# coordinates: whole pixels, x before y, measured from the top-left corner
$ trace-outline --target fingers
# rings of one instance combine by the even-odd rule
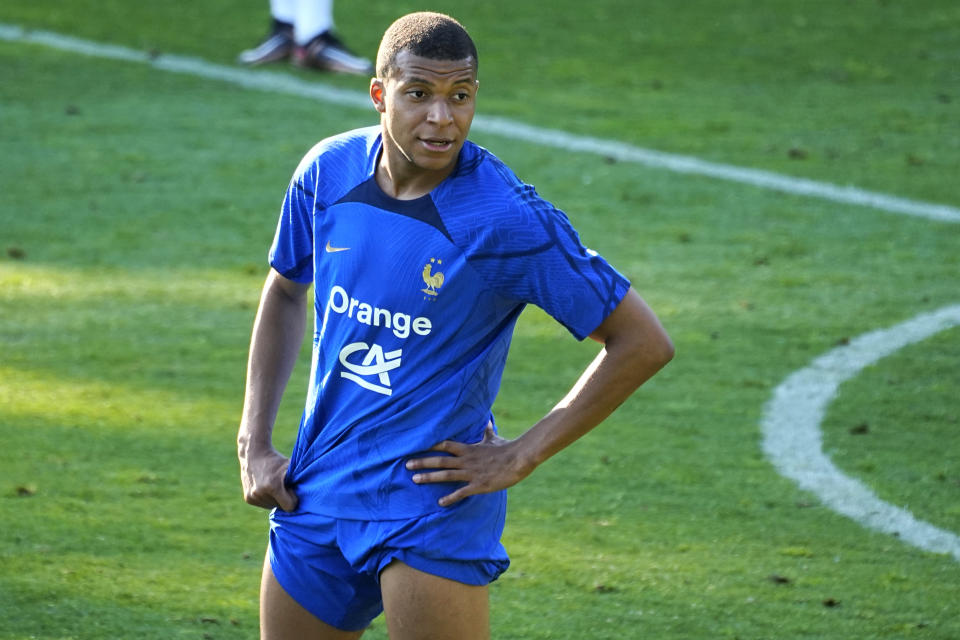
[[[471,445],[449,440],[445,440],[432,447],[428,450],[451,454],[447,456],[441,456],[414,458],[406,462],[406,468],[412,470],[430,468],[460,468],[459,459],[469,453],[471,449],[478,445]],[[500,438],[493,431],[492,424],[488,423],[483,440],[478,444],[488,444],[491,440]]]
[[[412,476],[412,481],[417,484],[450,483],[466,483],[466,485],[443,497],[438,500],[439,506],[447,507],[477,492],[471,489],[473,476],[471,472],[462,468],[462,459],[454,456],[436,456],[409,460],[406,464],[406,468],[410,470],[429,469],[440,469],[424,473],[417,473]],[[442,443],[434,450],[440,450]]]
[[[251,463],[245,462],[241,464],[241,481],[244,491],[244,500],[250,505],[266,509],[280,508],[285,511],[294,511],[298,503],[298,499],[295,493],[286,485],[285,479],[289,460],[276,454],[265,459]]]
[[[409,470],[432,469],[457,469],[462,467],[462,461],[459,457],[445,456],[435,456],[433,457],[428,457],[409,459],[405,466]]]
[[[413,482],[420,484],[440,483],[449,482],[469,482],[471,479],[471,474],[466,470],[446,470],[415,474],[412,478]]]
[[[291,512],[297,509],[298,499],[295,493],[290,491],[285,487],[276,497],[277,506],[283,511]]]
[[[244,500],[248,505],[266,509],[270,509],[278,506],[275,499],[270,495],[257,492],[244,493]]]
[[[469,487],[462,487],[456,491],[443,497],[438,500],[438,504],[443,507],[448,507],[474,494],[475,492],[469,490]]]
[[[462,485],[453,492],[439,499],[438,504],[443,507],[450,506],[469,496],[480,493],[484,493],[495,490],[485,478],[479,476],[473,471],[466,469],[444,469],[444,470],[413,474],[412,478],[413,482],[420,485],[438,483],[458,483]]]
[[[253,506],[268,509],[279,508],[284,511],[293,511],[297,508],[298,500],[296,494],[285,488],[275,491],[262,490],[258,491],[252,491],[244,496],[245,502]]]
[[[429,450],[449,454],[438,456],[429,456],[409,459],[405,465],[406,469],[413,471],[424,471],[412,474],[412,482],[421,485],[440,483],[457,483],[461,485],[453,492],[439,499],[438,504],[442,507],[450,506],[472,495],[494,491],[512,485],[515,481],[501,482],[505,471],[502,445],[508,442],[496,434],[491,421],[485,427],[482,440],[475,444],[466,444],[454,441],[446,440],[434,446]]]
[[[244,496],[245,502],[253,506],[269,509],[277,506],[277,502],[272,493],[266,487],[256,487],[245,491]]]
[[[462,471],[441,471],[425,474],[417,474],[413,476],[413,481],[418,484],[440,483],[461,482],[466,484],[450,494],[442,497],[438,500],[438,504],[443,507],[449,506],[471,495],[482,492],[482,490],[477,488],[474,483],[470,481],[469,473]]]
[[[450,440],[444,440],[433,447],[429,450],[448,453],[457,456],[461,456],[469,449],[470,445]]]

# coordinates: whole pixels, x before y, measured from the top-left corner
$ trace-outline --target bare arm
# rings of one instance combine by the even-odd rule
[[[252,505],[268,508],[278,507],[287,511],[296,508],[296,497],[283,483],[289,460],[276,451],[272,444],[272,431],[284,390],[294,367],[305,334],[306,318],[306,293],[309,287],[287,279],[271,269],[264,286],[251,338],[243,412],[238,435],[238,453],[245,501]]]
[[[564,398],[545,416],[517,439],[510,441],[495,436],[490,427],[482,443],[474,445],[445,441],[433,448],[453,455],[412,459],[406,467],[416,470],[439,469],[414,475],[414,481],[419,483],[460,482],[467,484],[440,500],[440,505],[447,506],[470,495],[495,491],[512,486],[527,476],[540,464],[578,439],[605,419],[642,384],[673,358],[673,345],[654,313],[634,290],[630,289],[624,299],[590,337],[605,345]]]

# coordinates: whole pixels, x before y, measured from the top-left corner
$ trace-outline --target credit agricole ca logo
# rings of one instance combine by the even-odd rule
[[[392,395],[390,372],[400,367],[402,362],[402,348],[385,350],[380,344],[361,341],[347,344],[340,350],[339,361],[343,368],[340,377],[356,383],[365,389],[388,396]],[[361,324],[388,329],[399,339],[405,340],[413,334],[427,337],[432,331],[432,321],[424,316],[414,317],[410,314],[376,306],[353,297],[342,286],[336,285],[331,288],[327,306],[327,313],[341,314]],[[425,300],[435,300],[444,282],[444,273],[433,269],[442,264],[442,260],[432,257],[422,270],[422,279],[426,287],[421,290],[426,295]]]

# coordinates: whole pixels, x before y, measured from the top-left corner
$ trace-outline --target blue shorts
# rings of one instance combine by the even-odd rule
[[[274,510],[270,516],[269,559],[276,579],[291,597],[320,620],[336,628],[347,631],[363,630],[383,609],[379,580],[380,572],[395,560],[421,571],[471,585],[487,585],[507,569],[510,561],[500,540],[505,521],[506,491],[496,493],[472,496],[448,508],[409,520],[367,521],[348,520],[308,513]]]

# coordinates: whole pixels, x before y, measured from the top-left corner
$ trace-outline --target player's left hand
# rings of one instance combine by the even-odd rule
[[[438,469],[434,471],[414,474],[413,481],[418,484],[457,482],[465,484],[452,493],[439,499],[440,506],[449,506],[471,495],[498,491],[514,485],[531,473],[533,469],[520,454],[518,441],[505,439],[495,433],[492,424],[488,423],[482,441],[473,445],[447,440],[432,447],[431,451],[443,452],[450,455],[410,459],[406,464],[408,470]]]

